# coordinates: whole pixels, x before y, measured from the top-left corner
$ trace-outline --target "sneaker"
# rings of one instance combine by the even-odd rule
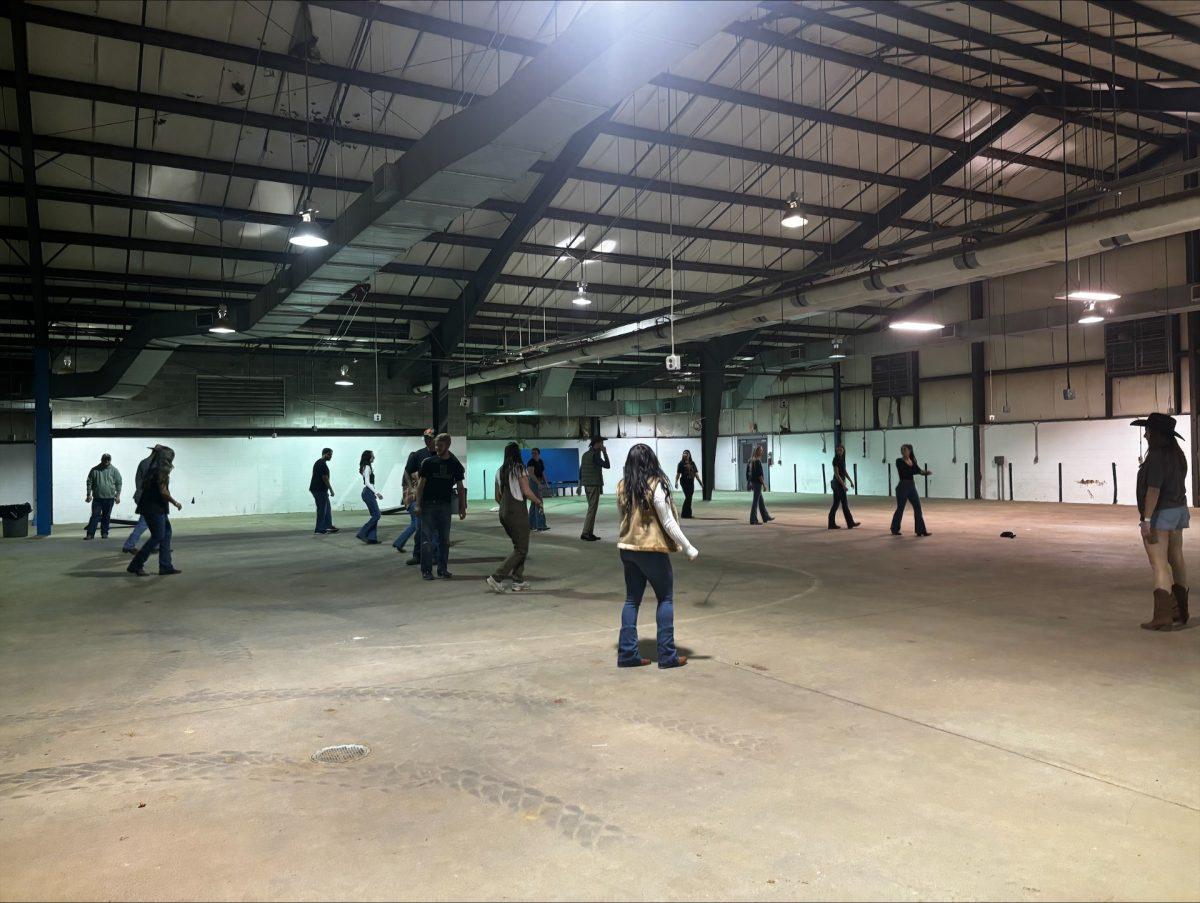
[[[511,589],[512,592],[523,592],[527,591],[531,588],[529,582],[525,581],[513,581]]]
[[[324,532],[334,534],[340,532],[339,528],[334,527],[330,527]]]
[[[128,572],[136,576],[148,576],[145,570],[141,568],[135,568],[132,563],[127,569]]]
[[[159,575],[176,575],[182,573],[182,571],[173,567],[168,569],[164,569],[160,568]]]
[[[491,576],[489,576],[485,579],[487,584],[494,592],[502,594],[507,591],[502,582],[496,580]]]
[[[452,573],[448,571],[439,571],[437,576],[440,578],[449,579],[453,577]]]
[[[423,579],[432,581],[435,578],[431,572],[426,572],[422,571],[422,577]]]

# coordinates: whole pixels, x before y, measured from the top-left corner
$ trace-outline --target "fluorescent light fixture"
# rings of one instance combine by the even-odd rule
[[[325,247],[329,243],[320,224],[316,219],[316,210],[311,208],[301,212],[301,223],[289,238],[290,243],[299,247],[307,249]]]
[[[1104,322],[1105,316],[1098,312],[1094,302],[1088,304],[1085,310],[1078,320],[1078,323],[1082,325],[1089,325]]]
[[[222,335],[231,334],[236,332],[229,317],[229,311],[226,304],[220,303],[217,309],[216,321],[209,328],[210,333]]]
[[[944,328],[942,324],[930,321],[902,320],[889,322],[889,328],[897,331],[927,332],[938,331]]]
[[[586,293],[586,282],[580,281],[577,285],[577,289],[576,296],[572,299],[571,303],[578,306],[589,306],[592,302]]]
[[[752,356],[738,356],[736,359],[743,362],[751,362],[756,359]]]
[[[798,228],[808,224],[808,219],[801,213],[800,206],[800,200],[796,192],[792,192],[787,199],[787,208],[781,220],[781,225],[786,228]]]
[[[338,379],[335,379],[334,383],[336,386],[349,387],[354,385],[353,380],[349,378],[349,366],[344,364],[340,368],[340,375]]]
[[[1118,300],[1122,297],[1119,293],[1097,290],[1075,290],[1067,292],[1065,295],[1057,295],[1055,300],[1066,300],[1090,302],[1109,302]]]

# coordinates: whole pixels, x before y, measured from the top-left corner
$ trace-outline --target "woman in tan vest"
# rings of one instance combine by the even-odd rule
[[[659,668],[671,668],[685,666],[687,659],[678,655],[674,643],[673,612],[673,575],[669,553],[685,550],[689,560],[695,560],[700,554],[683,533],[677,521],[670,493],[670,481],[664,473],[653,450],[645,444],[637,444],[630,449],[624,468],[624,477],[616,489],[620,521],[619,554],[624,567],[627,595],[622,614],[618,648],[618,667],[635,667],[649,665],[650,661],[639,656],[637,618],[647,582],[653,587],[657,600],[657,635]]]

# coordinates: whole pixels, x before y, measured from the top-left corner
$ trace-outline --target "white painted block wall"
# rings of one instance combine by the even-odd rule
[[[34,443],[0,444],[0,504],[17,504],[26,503],[35,504],[34,451]]]
[[[183,437],[166,441],[176,452],[176,465],[171,484],[172,494],[184,504],[182,512],[172,512],[172,517],[202,517],[300,512],[313,510],[313,500],[308,490],[312,466],[325,446],[335,452],[330,464],[334,511],[365,512],[357,466],[362,449],[370,446],[376,455],[376,485],[384,496],[382,507],[399,506],[402,495],[402,469],[409,453],[423,444],[419,437],[342,436],[323,434],[312,437],[247,438]],[[91,507],[84,502],[86,475],[104,452],[110,453],[125,482],[121,504],[114,509],[114,515],[126,519],[134,518],[133,489],[137,463],[148,454],[149,439],[107,437],[97,434],[54,440],[54,523],[75,523],[87,521]]]

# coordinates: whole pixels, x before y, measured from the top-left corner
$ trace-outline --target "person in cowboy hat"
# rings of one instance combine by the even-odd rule
[[[432,428],[423,430],[423,447],[410,453],[405,464],[403,478],[403,504],[410,517],[410,523],[393,542],[393,547],[403,554],[405,543],[411,538],[413,542],[412,554],[406,563],[410,565],[419,565],[421,558],[420,550],[421,540],[421,519],[416,513],[416,489],[419,478],[420,467],[424,460],[437,454],[434,449],[436,433]]]
[[[1182,547],[1182,531],[1188,527],[1190,519],[1186,493],[1187,458],[1177,441],[1176,420],[1166,414],[1154,413],[1145,418],[1133,421],[1131,425],[1143,427],[1148,450],[1138,470],[1137,497],[1142,539],[1154,574],[1154,613],[1152,619],[1139,626],[1149,630],[1173,630],[1185,626],[1189,618],[1187,577]]]

